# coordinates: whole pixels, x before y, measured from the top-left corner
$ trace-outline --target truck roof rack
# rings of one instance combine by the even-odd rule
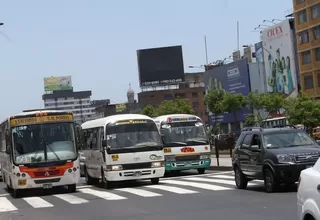
[[[256,130],[263,131],[263,128],[261,127],[245,127],[241,130],[244,131],[251,131]]]
[[[296,126],[289,124],[283,124],[279,125],[275,125],[271,127],[274,128],[285,128],[289,127],[292,128],[297,129]]]

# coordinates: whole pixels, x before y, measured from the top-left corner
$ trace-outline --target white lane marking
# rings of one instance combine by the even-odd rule
[[[178,187],[169,186],[163,185],[147,185],[149,186],[144,186],[146,187],[154,189],[156,189],[160,190],[167,191],[178,194],[194,194],[199,192],[196,191],[185,189]]]
[[[7,212],[19,210],[5,197],[0,197],[0,212]]]
[[[35,208],[41,208],[52,207],[54,206],[50,203],[39,197],[29,197],[27,198],[23,198],[23,200],[24,200],[30,205]]]
[[[205,174],[193,174],[182,176],[166,177],[161,178],[161,182],[163,180],[180,179],[182,178],[180,177],[192,176],[196,176],[200,177],[205,176],[212,176],[224,174],[230,174],[235,172],[233,171],[226,171],[224,172],[213,172]]]
[[[202,183],[199,183],[186,181],[168,180],[163,180],[162,182],[170,184],[179,185],[195,187],[195,188],[199,188],[203,189],[216,191],[221,190],[233,190],[233,188],[230,188],[214,185]]]
[[[90,185],[83,185],[75,187],[78,189],[87,188],[92,188],[94,186]]]
[[[128,198],[124,197],[111,193],[103,191],[94,190],[92,189],[85,188],[77,190],[83,193],[93,195],[101,198],[107,200],[121,200],[126,199]]]
[[[190,177],[188,178],[183,178],[186,180],[197,181],[202,182],[206,182],[217,183],[231,185],[235,185],[235,182],[234,181],[219,179],[210,179],[206,178],[194,177]]]
[[[10,195],[7,193],[3,193],[5,194],[0,194],[0,197],[6,196]]]
[[[234,181],[234,176],[222,175],[216,175],[214,176],[210,176],[210,178],[215,178],[228,179],[233,179]]]
[[[58,195],[54,195],[54,196],[67,202],[71,204],[79,204],[88,203],[89,201],[78,197],[71,194],[56,194]]]
[[[121,188],[119,189],[115,189],[118,191],[126,192],[134,194],[139,196],[146,197],[150,197],[163,196],[160,194],[156,193],[141,189],[131,188]]]

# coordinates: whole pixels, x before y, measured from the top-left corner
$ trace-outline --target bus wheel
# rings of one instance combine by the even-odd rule
[[[103,169],[101,169],[101,173],[102,187],[106,189],[108,189],[112,188],[112,185],[110,181],[107,181],[106,177],[105,177]]]
[[[68,190],[67,188],[68,193],[72,193],[76,192],[76,184],[70,184],[72,185],[68,185]]]
[[[84,171],[85,173],[85,179],[87,184],[89,185],[93,185],[98,183],[99,182],[98,179],[97,179],[90,177],[90,176],[87,171],[87,170],[86,166]]]
[[[20,198],[21,196],[21,190],[17,189],[14,189],[12,193],[12,196],[15,198]]]
[[[158,184],[159,184],[159,182],[160,178],[152,178],[151,181],[151,183],[155,185]]]
[[[197,169],[199,174],[204,174],[205,172],[205,168],[199,168]]]

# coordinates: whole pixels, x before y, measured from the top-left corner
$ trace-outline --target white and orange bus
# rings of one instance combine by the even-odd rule
[[[26,189],[37,188],[43,188],[45,189],[62,186],[67,186],[68,191],[72,192],[76,191],[76,185],[80,179],[79,156],[77,146],[77,132],[73,117],[73,113],[63,111],[41,110],[25,112],[8,117],[4,122],[0,124],[0,160],[3,180],[7,187],[14,197],[19,197],[21,192]]]

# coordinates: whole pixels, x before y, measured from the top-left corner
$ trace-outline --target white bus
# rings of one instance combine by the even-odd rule
[[[165,166],[166,172],[186,170],[189,169],[197,169],[200,174],[205,173],[205,169],[209,167],[211,163],[211,157],[210,146],[204,124],[200,118],[194,115],[182,114],[174,114],[161,116],[154,119],[156,124],[163,139],[165,159]]]
[[[86,122],[82,124],[83,146],[82,152],[85,159],[84,170],[87,184],[96,184],[101,180],[105,188],[109,188],[113,186],[115,182],[120,181],[146,179],[150,179],[152,184],[159,184],[159,178],[164,176],[164,160],[163,145],[155,123],[151,118],[144,115],[134,114],[121,114],[98,119]]]
[[[37,111],[25,112],[11,116],[0,125],[0,147],[1,153],[0,158],[3,180],[7,187],[14,197],[19,197],[22,190],[33,188],[44,188],[44,189],[61,186],[67,186],[70,193],[76,191],[76,185],[80,179],[79,166],[79,160],[77,148],[77,136],[72,113],[70,112],[43,110],[45,111]]]
[[[289,123],[286,117],[277,117],[273,118],[267,119],[263,121],[263,125],[267,127],[270,127],[282,125],[288,125]]]

